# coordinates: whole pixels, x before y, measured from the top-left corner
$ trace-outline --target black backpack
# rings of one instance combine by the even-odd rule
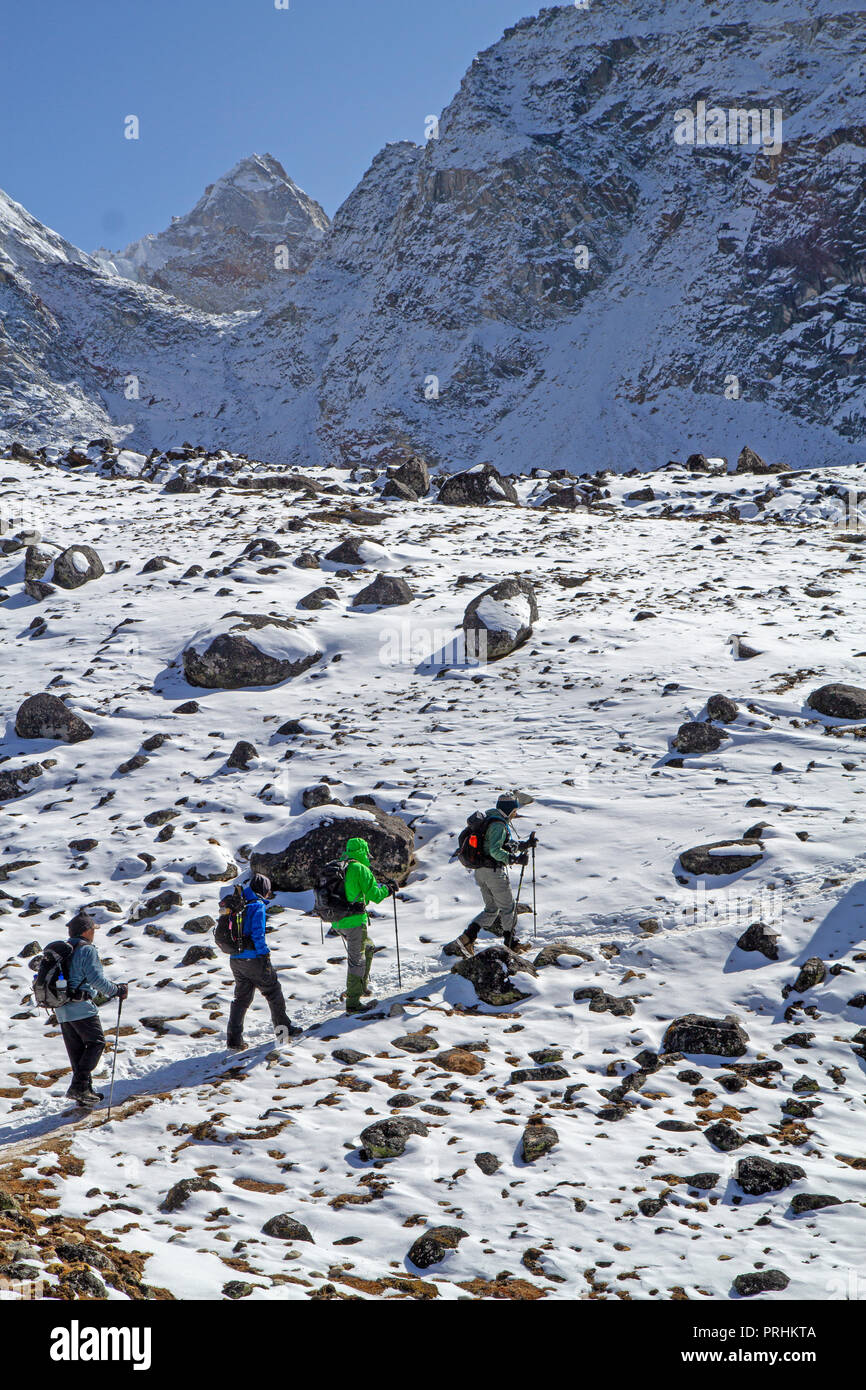
[[[70,940],[51,941],[44,949],[39,959],[33,983],[34,1002],[40,1007],[50,1010],[87,997],[81,989],[72,989],[69,984],[69,975],[75,950],[81,943],[80,939]]]
[[[229,955],[236,955],[242,951],[255,948],[252,939],[244,933],[244,919],[248,904],[244,896],[242,887],[238,885],[227,898],[220,903],[220,917],[213,933],[215,943],[222,952]]]
[[[469,817],[466,825],[459,835],[456,854],[460,863],[470,870],[482,867],[490,867],[493,862],[484,847],[487,830],[491,822],[491,817],[480,811],[475,811]]]
[[[315,901],[314,910],[323,920],[331,923],[339,920],[348,914],[352,907],[347,898],[345,888],[345,877],[348,864],[347,860],[337,859],[326,864],[315,884]]]

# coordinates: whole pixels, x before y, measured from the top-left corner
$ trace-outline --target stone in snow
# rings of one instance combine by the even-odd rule
[[[817,689],[810,694],[807,700],[808,707],[827,717],[848,720],[866,720],[866,689],[846,684],[831,683]]]
[[[84,741],[93,737],[93,729],[81,718],[68,708],[60,698],[45,691],[27,698],[18,709],[15,724],[15,731],[22,739],[47,739],[73,743]]]
[[[370,847],[371,865],[379,880],[386,876],[403,882],[414,863],[414,832],[400,817],[378,810],[330,805],[310,810],[289,820],[285,825],[258,843],[249,855],[251,871],[266,874],[277,891],[300,892],[313,888],[324,865],[344,853],[348,838],[366,838]]]
[[[231,614],[212,627],[196,634],[183,651],[182,658],[185,677],[191,685],[205,688],[233,690],[279,684],[300,674],[321,659],[322,653],[307,633],[296,627],[292,620],[262,615]]]
[[[466,608],[462,624],[464,635],[467,661],[494,661],[509,655],[526,642],[532,634],[538,611],[534,588],[529,581],[518,578],[507,578],[475,597]]]

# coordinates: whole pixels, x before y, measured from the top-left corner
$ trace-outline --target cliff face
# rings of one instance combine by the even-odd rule
[[[539,464],[574,468],[653,466],[694,449],[735,456],[746,437],[766,456],[796,465],[856,460],[864,444],[865,233],[864,16],[837,0],[730,4],[597,0],[587,11],[566,5],[521,22],[475,60],[426,146],[388,145],[330,225],[273,160],[245,160],[166,232],[128,249],[122,267],[148,284],[127,286],[89,257],[61,258],[48,232],[26,279],[58,324],[50,354],[32,312],[18,306],[5,325],[18,357],[4,368],[13,395],[26,396],[34,360],[44,401],[37,429],[49,437],[87,408],[142,447],[187,437],[281,461],[335,461],[404,436],[450,468],[489,458],[508,471]],[[136,364],[150,385],[146,409],[116,392]],[[276,237],[289,247],[291,265],[274,271]],[[212,314],[251,306],[258,312],[230,322]],[[117,316],[122,321],[123,372],[115,354]]]

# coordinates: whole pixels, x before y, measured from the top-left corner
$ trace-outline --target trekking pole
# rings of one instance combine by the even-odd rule
[[[118,996],[118,1009],[113,1056],[109,1098],[107,1120],[111,1119],[111,1113],[115,1080],[116,1063],[120,1037],[120,1022],[122,1003],[122,997]]]
[[[532,889],[533,911],[533,937],[536,938],[537,934],[536,886],[536,848],[534,843],[531,848],[532,862]]]
[[[519,909],[520,897],[525,871],[525,863],[521,867],[521,873],[519,879],[517,892],[515,896],[514,917],[514,923],[511,934],[512,942],[517,929],[517,918]]]
[[[393,893],[392,898],[394,916],[395,934],[397,957],[398,979],[399,988],[402,989],[402,980],[399,941],[399,936],[397,916],[396,893]]]

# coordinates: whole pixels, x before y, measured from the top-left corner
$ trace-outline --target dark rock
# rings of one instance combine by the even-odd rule
[[[714,1147],[722,1152],[731,1152],[741,1146],[746,1141],[727,1120],[719,1120],[706,1127],[703,1132],[705,1136]]]
[[[144,901],[132,909],[129,919],[134,922],[165,913],[182,904],[182,896],[174,890],[166,889],[153,897]]]
[[[314,1243],[314,1239],[306,1225],[299,1222],[288,1214],[283,1213],[276,1215],[268,1220],[261,1229],[263,1234],[288,1241]]]
[[[860,992],[850,998],[847,1002],[847,1006],[860,1009],[866,1008],[866,993]]]
[[[672,1022],[665,1031],[662,1042],[662,1049],[668,1052],[677,1051],[687,1054],[698,1054],[731,1057],[740,1057],[747,1051],[748,1035],[737,1019],[731,1015],[721,1019],[693,1014],[688,1014]]]
[[[77,1298],[106,1300],[108,1296],[107,1288],[100,1278],[90,1270],[86,1269],[65,1271],[60,1280],[60,1288],[67,1293],[71,1293]]]
[[[589,1011],[594,1013],[609,1012],[616,1016],[632,1016],[634,1012],[634,1005],[632,1000],[627,997],[618,998],[609,994],[599,987],[595,986],[587,986],[574,991],[573,997],[576,1002],[586,999],[590,1000]]]
[[[560,957],[564,956],[580,958],[584,961],[591,961],[593,958],[591,954],[563,942],[555,942],[546,944],[535,958],[533,963],[537,971],[557,964]]]
[[[324,607],[326,602],[338,600],[339,596],[336,590],[329,586],[320,586],[301,598],[297,604],[298,609],[311,610],[318,610]]]
[[[301,797],[303,806],[308,809],[329,804],[333,801],[332,792],[327,783],[318,783],[303,790]]]
[[[656,1217],[666,1204],[666,1197],[657,1197],[655,1198],[643,1198],[638,1201],[638,1208],[642,1215],[649,1217]]]
[[[791,1210],[797,1215],[821,1209],[825,1207],[842,1204],[844,1200],[829,1194],[798,1193],[791,1198]]]
[[[744,1192],[751,1196],[759,1196],[783,1190],[796,1180],[806,1177],[805,1171],[797,1165],[775,1162],[760,1156],[749,1156],[737,1162],[735,1176],[737,1182]]]
[[[681,725],[673,741],[674,747],[683,754],[704,754],[716,751],[728,736],[711,723],[691,721]]]
[[[518,1084],[524,1082],[549,1082],[567,1078],[568,1074],[567,1069],[556,1063],[532,1068],[524,1068],[512,1071],[510,1078],[510,1084]]]
[[[511,1004],[529,996],[517,987],[511,977],[518,973],[536,974],[534,967],[527,961],[503,945],[495,945],[478,952],[468,960],[459,960],[452,968],[452,972],[470,981],[481,1000],[489,1005],[496,1006]]]
[[[396,478],[389,478],[382,489],[382,498],[394,498],[399,500],[416,502],[419,500],[418,496],[411,487]]]
[[[212,947],[201,945],[193,945],[188,948],[180,963],[181,967],[196,965],[201,961],[216,958],[217,953]]]
[[[352,607],[369,606],[373,607],[400,606],[410,603],[414,598],[413,592],[405,580],[390,575],[379,573],[373,581],[355,595],[352,601]]]
[[[710,1190],[716,1186],[720,1178],[720,1174],[710,1172],[706,1172],[684,1178],[685,1183],[691,1188],[701,1191]]]
[[[466,471],[449,476],[440,486],[437,501],[449,505],[478,506],[504,502],[518,503],[518,494],[508,478],[502,476],[492,464],[486,463]]]
[[[159,555],[148,560],[142,568],[141,574],[146,574],[158,572],[164,570],[170,565],[175,565],[177,562],[167,556]]]
[[[183,1179],[170,1188],[159,1209],[170,1213],[181,1209],[193,1193],[200,1191],[220,1192],[219,1187],[209,1178],[198,1176],[196,1177]]]
[[[429,1131],[426,1125],[412,1117],[390,1117],[367,1126],[361,1133],[360,1137],[362,1144],[360,1155],[363,1161],[398,1157],[404,1153],[407,1141],[414,1135],[426,1137]]]
[[[771,467],[753,450],[748,446],[744,446],[739,455],[735,471],[739,473],[766,474],[772,471]]]
[[[242,770],[247,770],[250,762],[259,756],[258,752],[254,745],[246,741],[239,741],[234,747],[227,760],[227,766],[233,769]]]
[[[183,931],[193,934],[203,934],[209,931],[215,927],[216,923],[214,918],[208,915],[204,915],[190,920],[183,924]]]
[[[237,1280],[233,1280],[228,1282],[223,1286],[222,1291],[223,1296],[231,1300],[238,1300],[250,1296],[254,1291],[254,1286],[249,1283]],[[176,492],[181,489],[175,489]]]
[[[827,717],[848,720],[866,720],[866,689],[850,685],[833,683],[818,688],[809,695],[806,703],[810,708]]]
[[[355,1065],[366,1059],[368,1055],[351,1048],[338,1048],[333,1051],[331,1055],[336,1060],[348,1066]]]
[[[31,781],[43,775],[43,767],[36,763],[12,770],[0,770],[0,802],[15,799],[24,795],[26,786]]]
[[[157,828],[176,818],[180,815],[179,811],[173,808],[165,808],[150,813],[144,817],[144,824],[152,828]]]
[[[707,700],[707,715],[709,719],[725,723],[730,723],[735,721],[738,715],[738,708],[734,701],[720,694],[715,694]]]
[[[301,673],[320,660],[322,655],[309,636],[290,620],[259,615],[238,615],[228,615],[225,632],[196,639],[183,652],[184,675],[191,685],[215,689],[231,690],[279,684]],[[268,649],[275,642],[281,655],[271,655]],[[256,637],[261,631],[262,635],[257,646]]]
[[[93,729],[81,718],[68,708],[60,698],[45,691],[26,699],[18,709],[15,724],[16,735],[24,739],[43,739],[58,740],[69,743],[77,743],[93,737]]]
[[[656,1124],[656,1128],[666,1131],[678,1133],[692,1132],[696,1131],[698,1127],[693,1123],[686,1121],[668,1119],[660,1121]]]
[[[404,461],[397,466],[389,469],[389,477],[410,490],[416,498],[424,498],[430,490],[430,471],[424,459],[415,454],[410,454]]]
[[[731,840],[725,840],[691,848],[680,853],[680,863],[684,871],[697,877],[706,876],[725,876],[738,873],[760,862],[763,856],[763,849],[759,841],[752,842]]]
[[[551,1151],[559,1142],[558,1132],[552,1126],[539,1122],[531,1122],[525,1127],[522,1143],[522,1155],[525,1162],[532,1163]]]
[[[421,1053],[438,1050],[439,1046],[435,1039],[428,1034],[419,1032],[404,1035],[393,1040],[393,1045],[403,1050],[415,1053]]]
[[[755,922],[750,925],[737,941],[737,947],[745,952],[759,952],[766,958],[770,960],[778,960],[778,935],[761,922]]]
[[[462,624],[465,638],[467,660],[476,660],[481,662],[497,660],[509,655],[525,643],[532,634],[533,624],[538,619],[538,609],[533,586],[529,581],[518,578],[508,578],[486,590],[471,601],[465,611]]]
[[[460,1241],[467,1237],[467,1232],[458,1227],[438,1226],[429,1229],[416,1239],[408,1253],[408,1258],[417,1268],[427,1268],[442,1261],[450,1250],[456,1249]]]
[[[641,503],[651,502],[655,500],[655,493],[651,485],[626,494],[624,494],[624,502]]]
[[[790,1280],[782,1271],[775,1269],[752,1271],[736,1276],[733,1282],[733,1288],[741,1297],[750,1297],[766,1291],[782,1291],[788,1287]]]
[[[474,1161],[478,1167],[485,1175],[490,1176],[494,1175],[501,1167],[500,1160],[493,1154],[489,1152],[482,1152],[475,1155]]]
[[[250,855],[250,870],[268,875],[276,891],[301,892],[313,888],[323,865],[343,854],[348,838],[359,837],[368,840],[372,864],[380,880],[385,876],[403,882],[414,864],[414,833],[404,821],[378,809],[330,818],[325,814],[296,839],[297,832],[290,821],[285,826],[286,844],[284,848],[271,848],[278,838],[272,834],[265,842],[267,849],[255,848]]]
[[[803,993],[817,986],[825,981],[827,973],[825,963],[819,957],[811,957],[803,964],[793,985],[793,993]]]
[[[365,536],[351,536],[343,539],[340,543],[325,554],[326,560],[347,568],[358,568],[377,563],[382,557],[381,543]]]
[[[66,590],[73,590],[104,575],[105,571],[99,556],[92,547],[85,545],[75,545],[65,550],[55,558],[53,566],[53,582]]]

